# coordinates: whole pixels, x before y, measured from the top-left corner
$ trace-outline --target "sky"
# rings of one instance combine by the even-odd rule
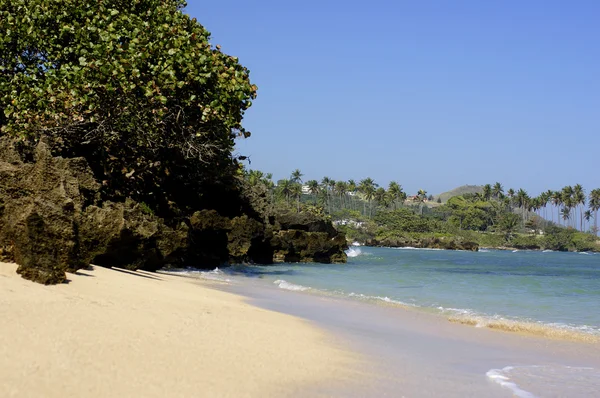
[[[244,117],[244,125],[253,135],[237,144],[236,151],[251,158],[250,168],[273,173],[274,179],[288,178],[293,169],[301,169],[304,180],[328,177],[339,180],[371,178],[384,187],[394,179],[410,194],[422,189],[435,195],[461,185],[501,182],[505,188],[524,188],[532,195],[580,183],[588,191],[600,187],[600,23],[600,1],[462,1],[306,0],[302,1],[232,0],[206,1],[189,0],[186,11],[211,32],[211,44],[221,44],[223,52],[236,56],[250,71],[251,81],[258,86],[258,97]]]

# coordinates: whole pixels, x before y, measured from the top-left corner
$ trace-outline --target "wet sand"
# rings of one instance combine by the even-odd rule
[[[239,296],[206,287],[198,280],[167,275],[111,270],[97,267],[67,275],[71,283],[54,286],[43,286],[22,279],[15,273],[16,265],[0,263],[0,397],[271,397],[302,396],[308,386],[315,394],[360,379],[355,372],[359,357],[348,352],[328,334],[299,318],[249,305]]]
[[[333,396],[361,397],[365,396],[414,397],[509,397],[513,396],[532,397],[567,397],[600,396],[600,344],[560,340],[500,331],[452,323],[443,317],[406,309],[277,289],[265,286],[247,279],[240,282],[236,279],[233,283],[220,288],[247,296],[250,302],[265,308],[305,318],[338,336],[339,341],[354,348],[369,360],[361,365],[363,374],[367,376],[360,386],[333,391]],[[491,373],[492,378],[486,375],[493,369],[502,369],[513,365],[511,379],[503,379],[504,375]],[[500,385],[514,382],[524,389],[522,393],[508,385]]]

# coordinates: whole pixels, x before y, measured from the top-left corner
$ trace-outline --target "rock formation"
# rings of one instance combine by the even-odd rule
[[[16,261],[19,265],[18,272],[27,279],[46,284],[63,283],[66,279],[65,271],[73,272],[92,263],[102,266],[112,266],[153,271],[165,267],[191,266],[202,268],[241,262],[267,264],[275,261],[328,262],[345,262],[346,239],[334,229],[331,223],[311,214],[288,213],[258,217],[244,214],[231,218],[221,216],[214,210],[200,210],[181,220],[164,220],[156,216],[145,205],[129,200],[117,203],[100,200],[100,185],[95,179],[85,159],[54,157],[42,139],[30,154],[13,141],[2,138],[0,142],[0,259]]]

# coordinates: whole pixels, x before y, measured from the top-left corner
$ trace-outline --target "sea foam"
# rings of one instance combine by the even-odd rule
[[[217,267],[213,270],[208,271],[196,269],[197,268],[191,268],[180,269],[176,269],[160,271],[162,273],[176,275],[182,275],[194,277],[209,280],[223,282],[231,282],[231,281],[224,272]]]
[[[492,369],[487,372],[486,375],[489,379],[495,382],[501,386],[508,389],[512,392],[514,396],[521,398],[535,398],[535,396],[529,392],[522,389],[515,383],[510,379],[509,374],[514,367],[508,366],[502,369]]]
[[[508,366],[501,369],[491,369],[485,374],[488,378],[501,386],[510,390],[515,397],[528,398],[540,396],[569,396],[587,397],[596,396],[600,386],[600,370],[590,367],[579,367],[559,365],[528,365],[524,366]]]
[[[351,258],[357,257],[363,254],[361,249],[357,247],[351,247],[345,251],[346,255],[350,258]]]
[[[309,287],[301,286],[303,285],[298,285],[291,283],[288,282],[284,280],[277,280],[272,283],[277,284],[279,288],[287,290],[296,291],[305,291],[310,289]]]
[[[486,328],[508,332],[515,332],[539,336],[556,339],[587,342],[594,343],[600,342],[600,330],[586,325],[574,326],[556,323],[547,323],[525,320],[518,320],[508,319],[498,316],[486,316],[477,314],[468,310],[450,311],[454,309],[444,309],[455,313],[447,318],[451,322],[482,328]]]

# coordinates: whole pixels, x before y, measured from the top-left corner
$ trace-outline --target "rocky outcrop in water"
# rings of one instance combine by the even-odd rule
[[[102,266],[150,270],[187,265],[200,268],[240,262],[268,264],[275,261],[324,262],[345,262],[346,239],[334,229],[331,223],[311,214],[286,213],[261,217],[244,214],[234,218],[223,217],[214,210],[197,211],[188,218],[165,220],[158,217],[145,205],[128,199],[119,203],[100,200],[100,185],[95,179],[85,159],[54,157],[42,139],[33,151],[24,151],[13,141],[0,138],[0,259],[14,261],[19,264],[18,271],[24,278],[44,284],[63,283],[66,279],[66,272],[74,272],[92,263]]]
[[[276,216],[276,223],[277,229],[271,241],[274,252],[274,262],[310,262],[333,263],[344,263],[347,259],[344,251],[347,247],[345,236],[337,231],[331,223],[318,216],[308,213],[283,213]]]
[[[477,251],[479,250],[479,246],[476,242],[467,241],[457,237],[424,237],[420,238],[400,237],[395,238],[375,239],[368,240],[365,244],[368,246],[385,247],[403,247],[426,248],[435,249],[454,250]]]

